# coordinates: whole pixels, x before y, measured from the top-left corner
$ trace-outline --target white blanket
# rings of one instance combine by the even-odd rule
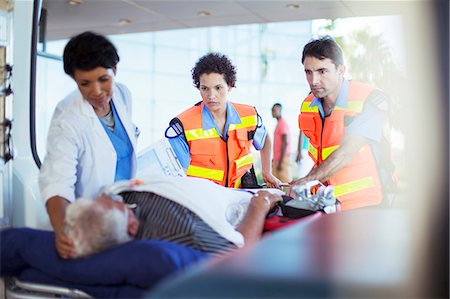
[[[139,180],[123,181],[115,183],[102,189],[102,192],[117,194],[123,191],[147,191],[152,192],[169,199],[187,208],[196,214],[207,224],[223,237],[240,247],[244,246],[244,237],[235,228],[245,215],[249,201],[253,195],[251,193],[241,189],[232,189],[224,187],[207,180],[198,178],[188,177],[148,176]],[[282,191],[275,189],[264,189],[281,195]],[[252,190],[253,193],[258,190]]]

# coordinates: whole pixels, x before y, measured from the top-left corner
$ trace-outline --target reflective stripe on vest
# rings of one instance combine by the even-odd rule
[[[351,193],[370,188],[374,186],[374,182],[372,177],[367,177],[360,179],[356,180],[343,184],[334,186],[334,196],[339,198],[341,196]]]
[[[333,146],[325,148],[322,151],[322,159],[325,160],[336,150],[339,148],[339,145],[335,145],[337,146]],[[365,148],[366,147],[362,147],[358,152],[360,153],[364,152]],[[313,147],[316,152],[317,154],[317,150]]]
[[[327,159],[330,154],[331,156],[331,153],[335,151],[339,146],[340,145],[335,145],[337,146],[333,146],[325,148],[322,149],[322,159],[325,160]]]
[[[252,155],[250,154],[248,154],[244,156],[236,160],[235,159],[236,166],[236,170],[237,170],[248,165],[252,165],[254,160]],[[241,184],[241,178],[243,177],[239,177],[236,181],[233,187],[236,188],[240,188]]]
[[[185,130],[185,134],[187,141],[189,141],[203,139],[215,138],[219,138],[220,136],[215,128],[204,130],[201,128],[197,129]],[[257,125],[257,116],[255,115],[253,116],[249,116],[241,118],[241,124],[230,124],[228,129],[229,131],[255,126]]]
[[[250,154],[248,154],[236,160],[235,161],[236,165],[236,169],[242,168],[240,167],[250,164],[254,163],[253,162],[253,156]]]
[[[313,156],[315,161],[317,161],[318,157],[318,152],[316,148],[310,143],[308,149],[309,153]]]
[[[242,177],[241,177],[237,179],[233,187],[236,188],[240,188],[241,186],[241,181]]]
[[[185,131],[185,134],[187,141],[197,140],[201,139],[218,138],[220,137],[215,128],[213,128],[206,130],[201,129],[203,128],[197,128],[199,129],[194,129]]]
[[[241,124],[230,124],[228,128],[228,131],[255,126],[257,125],[257,115],[250,115],[252,116],[248,116],[240,118],[241,122]]]
[[[363,109],[364,103],[360,101],[348,101],[347,103],[347,107],[345,108],[346,107],[335,106],[334,110],[339,110],[350,111],[360,113]]]
[[[197,166],[189,165],[187,172],[187,176],[192,176],[209,179],[220,181],[222,181],[224,177],[224,171],[222,170],[218,170],[200,167]]]
[[[365,103],[358,101],[348,101],[347,103],[347,107],[334,106],[334,110],[340,110],[356,112],[361,112]],[[311,102],[307,101],[309,102],[304,101],[302,104],[301,108],[301,112],[318,113],[319,109],[318,106],[312,106],[310,107]]]
[[[318,113],[319,111],[318,106],[314,106],[310,107],[311,102],[303,102],[301,108],[301,112],[313,112]]]

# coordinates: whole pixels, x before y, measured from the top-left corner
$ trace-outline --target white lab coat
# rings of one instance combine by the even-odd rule
[[[39,176],[39,183],[41,198],[45,201],[54,196],[61,196],[72,202],[79,197],[92,197],[96,195],[101,187],[114,182],[117,156],[114,147],[93,108],[82,96],[78,89],[77,89],[60,102],[55,110],[48,133],[47,148],[47,153],[42,165]],[[131,95],[128,89],[123,85],[115,83],[112,100],[119,116],[134,148],[132,171],[132,177],[136,172],[136,144],[138,132],[137,128],[131,121]]]

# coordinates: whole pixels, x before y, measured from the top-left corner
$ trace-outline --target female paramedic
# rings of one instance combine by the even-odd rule
[[[167,129],[165,134],[169,141],[188,176],[198,177],[211,180],[223,186],[236,188],[243,187],[250,187],[247,181],[257,183],[252,177],[253,158],[250,151],[252,145],[261,152],[262,171],[263,179],[267,186],[279,188],[280,181],[271,174],[270,166],[271,142],[269,137],[260,117],[254,107],[247,105],[229,102],[226,98],[235,85],[236,79],[236,69],[226,55],[218,53],[209,53],[199,59],[192,71],[192,75],[194,86],[199,89],[202,100],[173,119]]]
[[[47,144],[47,152],[40,171],[39,182],[41,196],[45,203],[48,214],[55,233],[55,244],[60,257],[67,258],[75,256],[73,241],[65,236],[63,228],[66,207],[77,198],[95,196],[101,187],[119,180],[131,179],[135,174],[136,162],[135,148],[138,132],[137,127],[131,122],[131,94],[125,86],[115,82],[116,66],[119,60],[116,48],[107,38],[92,32],[84,32],[70,39],[64,50],[63,59],[64,71],[73,78],[78,88],[67,96],[57,105],[49,128]]]

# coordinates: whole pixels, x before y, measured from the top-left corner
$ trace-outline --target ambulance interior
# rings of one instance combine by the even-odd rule
[[[110,37],[114,41],[132,45],[146,33],[151,42],[144,48],[132,47],[123,52],[122,61],[127,60],[136,66],[126,69],[122,78],[131,90],[139,85],[154,87],[158,84],[151,79],[156,72],[168,82],[187,85],[192,91],[168,109],[157,94],[147,95],[148,90],[139,91],[137,109],[149,109],[148,117],[141,117],[141,173],[155,171],[146,155],[163,135],[163,130],[172,116],[196,101],[196,93],[190,81],[190,67],[198,52],[190,52],[184,56],[189,62],[180,73],[165,70],[161,59],[172,59],[180,42],[183,47],[204,50],[234,49],[246,41],[238,36],[247,30],[261,37],[245,51],[262,51],[253,54],[258,62],[258,72],[272,72],[270,61],[276,59],[276,53],[263,46],[277,43],[277,34],[291,35],[291,46],[296,51],[298,74],[292,75],[305,85],[301,60],[301,49],[308,39],[324,32],[323,28],[339,19],[362,18],[358,26],[364,27],[364,17],[394,16],[401,25],[391,30],[400,32],[399,39],[403,78],[394,84],[399,110],[393,116],[401,128],[402,144],[400,171],[402,175],[399,195],[390,207],[381,209],[364,209],[327,215],[316,215],[267,235],[256,245],[220,258],[212,258],[163,279],[145,293],[145,298],[312,298],[391,297],[448,298],[449,294],[449,126],[449,3],[445,0],[425,1],[238,1],[38,0],[0,0],[0,65],[2,90],[0,94],[0,224],[2,228],[25,227],[47,230],[51,229],[37,183],[39,168],[45,154],[45,135],[55,103],[75,86],[62,71],[61,52],[69,37],[90,29]],[[0,284],[0,298],[96,298],[70,284],[66,287],[35,283],[2,277]],[[278,30],[313,20],[325,20],[321,30],[308,22],[302,38],[282,31],[263,34],[271,24],[284,24]],[[293,119],[297,116],[304,93],[297,93],[287,115]],[[264,119],[270,119],[269,102],[259,102]],[[184,30],[197,29],[205,30],[181,39]],[[253,94],[244,81],[240,95]],[[262,95],[266,89],[260,87],[255,94]],[[120,292],[109,293],[121,298]],[[149,59],[144,51],[153,53]],[[236,28],[225,32],[221,28]],[[163,117],[158,118],[159,108]]]

